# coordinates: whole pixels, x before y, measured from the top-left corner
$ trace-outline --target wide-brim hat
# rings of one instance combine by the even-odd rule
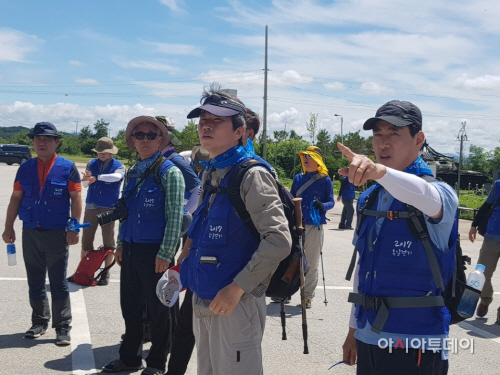
[[[412,125],[420,130],[422,129],[422,115],[420,109],[412,103],[407,101],[391,100],[378,109],[375,116],[365,121],[363,128],[365,130],[370,130],[374,128],[375,124],[379,121],[384,121],[396,127],[403,127]]]
[[[302,166],[303,174],[306,173],[306,169],[304,163],[304,155],[310,155],[313,160],[318,164],[318,172],[323,174],[328,175],[328,170],[323,160],[322,152],[320,148],[316,146],[310,146],[304,151],[300,151],[298,154],[301,160]]]
[[[51,136],[56,138],[57,139],[62,138],[62,136],[58,134],[57,130],[54,124],[53,124],[49,122],[38,122],[40,123],[36,123],[34,128],[33,128],[32,132],[28,133],[27,136],[31,139],[32,139],[36,136]]]
[[[129,148],[135,149],[135,147],[132,138],[133,131],[139,124],[144,123],[150,123],[156,126],[162,135],[162,140],[158,150],[162,150],[170,143],[169,138],[164,135],[168,135],[165,127],[163,123],[152,116],[143,115],[136,117],[129,121],[126,130],[126,141]]]
[[[92,151],[98,153],[107,153],[116,154],[118,153],[118,149],[114,144],[113,140],[107,137],[101,137],[97,142],[97,144],[95,148],[90,151]]]
[[[175,124],[174,120],[168,117],[164,116],[155,116],[156,119],[163,123],[167,130],[168,135],[170,139],[170,144],[171,142],[174,146],[178,146],[182,145],[182,143],[177,137],[175,134]]]
[[[205,167],[199,163],[201,162],[199,161],[207,161],[211,158],[209,152],[200,145],[194,145],[192,149],[191,156],[195,169],[199,172],[205,169]]]

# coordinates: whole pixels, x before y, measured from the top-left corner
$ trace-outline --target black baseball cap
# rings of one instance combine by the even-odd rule
[[[187,116],[188,119],[200,117],[201,112],[204,111],[208,112],[216,116],[227,117],[233,116],[238,114],[242,114],[246,119],[246,110],[245,106],[241,103],[232,99],[214,94],[207,97],[204,101],[202,105],[192,110]]]
[[[36,136],[52,136],[56,138],[57,139],[62,138],[62,136],[58,134],[57,130],[54,124],[53,124],[49,122],[40,122],[36,124],[31,133],[28,133],[27,136],[31,139],[32,139]]]
[[[420,109],[412,103],[407,101],[391,100],[379,108],[376,113],[375,117],[366,120],[363,126],[363,130],[372,130],[377,121],[383,120],[394,126],[401,127],[412,125],[420,130],[422,129],[422,115]]]

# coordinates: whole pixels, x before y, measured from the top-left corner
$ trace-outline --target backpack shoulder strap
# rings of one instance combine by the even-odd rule
[[[327,177],[327,175],[319,173],[316,173],[316,174],[312,176],[310,180],[305,183],[300,187],[296,193],[297,198],[298,197],[310,186],[316,181]]]
[[[360,213],[356,231],[358,235],[361,227],[363,223],[367,216],[366,213],[375,201],[378,195],[380,188],[374,188],[368,195],[365,199],[363,205],[360,209]],[[357,248],[355,247],[352,254],[351,261],[348,268],[345,279],[350,281],[354,269],[357,256]]]
[[[178,156],[179,156],[183,157],[182,156],[175,152],[172,153],[165,159],[171,161]]]

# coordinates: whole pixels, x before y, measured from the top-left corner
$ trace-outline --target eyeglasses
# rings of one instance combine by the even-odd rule
[[[304,159],[312,159],[312,156],[308,154],[304,154]]]
[[[148,140],[154,140],[160,135],[154,132],[150,132],[146,133],[142,132],[138,132],[132,135],[134,137],[138,140],[144,140],[144,139],[146,136]]]

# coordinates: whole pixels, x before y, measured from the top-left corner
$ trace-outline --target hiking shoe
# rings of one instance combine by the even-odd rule
[[[110,274],[109,272],[106,272],[102,274],[97,284],[99,286],[105,286],[109,284]]]
[[[72,328],[68,326],[63,326],[61,327],[56,328],[56,340],[55,344],[59,346],[65,346],[70,345],[71,341],[71,336],[70,338],[69,332]]]
[[[497,312],[497,318],[496,323],[500,325],[500,312]]]
[[[280,302],[284,299],[281,298],[271,297],[271,301],[275,303],[282,303]],[[290,299],[289,298],[285,298],[284,301],[285,304],[289,304],[290,303]]]
[[[25,332],[25,337],[28,338],[37,338],[46,333],[47,329],[47,325],[39,324],[34,324],[29,330]]]
[[[346,226],[342,224],[339,224],[338,229],[346,229]]]
[[[353,230],[355,229],[351,226],[346,226],[345,229],[349,230]]]
[[[111,373],[135,370],[139,370],[143,368],[142,364],[137,366],[129,366],[124,363],[121,359],[117,359],[113,361],[102,367],[102,371]]]
[[[312,300],[308,298],[306,298],[305,301],[305,305],[307,309],[310,309],[312,306]]]
[[[485,305],[480,303],[478,307],[477,308],[476,313],[477,317],[483,317],[487,314],[488,310],[488,305]]]
[[[164,375],[164,371],[151,367],[146,367],[141,373],[141,375]]]

